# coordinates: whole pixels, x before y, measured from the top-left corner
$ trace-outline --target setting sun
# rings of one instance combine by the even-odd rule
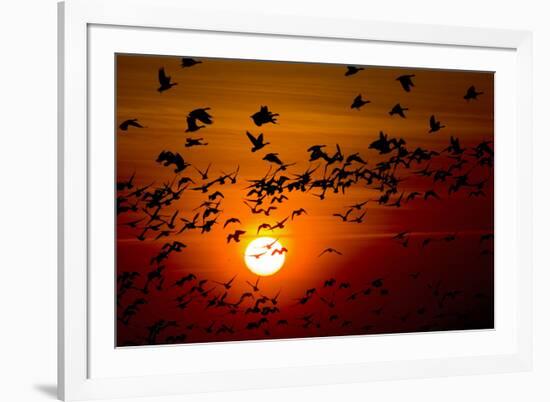
[[[254,273],[261,276],[268,276],[273,274],[280,270],[285,261],[285,254],[287,250],[281,244],[278,240],[268,237],[260,237],[250,242],[245,253],[245,262],[248,268]]]

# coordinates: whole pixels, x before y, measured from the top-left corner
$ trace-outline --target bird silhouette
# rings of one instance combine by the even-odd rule
[[[371,285],[376,288],[379,288],[383,286],[383,279],[381,278],[377,278],[371,282]]]
[[[488,233],[486,234],[482,234],[480,237],[480,243],[482,243],[486,241],[493,240],[494,238],[494,234],[492,233]]]
[[[251,133],[247,131],[246,134],[253,146],[251,149],[252,152],[255,152],[261,149],[267,145],[271,143],[268,142],[264,142],[264,138],[263,133],[259,133],[258,137],[254,137]]]
[[[293,220],[295,216],[301,216],[302,214],[306,214],[307,216],[307,211],[303,208],[299,208],[301,209],[295,210],[293,211],[291,215],[291,220]]]
[[[429,121],[430,130],[427,132],[432,133],[436,132],[445,127],[446,126],[442,125],[440,121],[437,121],[434,115],[431,115]]]
[[[478,96],[483,94],[483,92],[477,92],[474,86],[470,86],[467,90],[466,94],[464,96],[465,101],[476,100]]]
[[[409,74],[407,75],[402,75],[396,78],[397,81],[399,81],[402,87],[406,92],[410,92],[411,91],[411,87],[414,87],[414,84],[412,80],[415,76],[414,74]]]
[[[223,286],[226,290],[232,289],[231,288],[233,283],[237,276],[238,275],[236,275],[231,278],[231,279],[226,282],[222,282],[214,281],[213,282]]]
[[[354,98],[354,99],[350,107],[351,109],[355,109],[360,110],[361,107],[369,103],[371,103],[369,100],[363,99],[361,93]]]
[[[416,197],[421,196],[421,193],[416,191],[415,191],[408,194],[406,200],[407,203],[414,200]]]
[[[171,81],[171,77],[166,75],[164,67],[163,67],[159,69],[158,74],[158,80],[160,85],[158,89],[156,90],[161,93],[171,88],[176,85],[177,85],[177,83]]]
[[[228,225],[232,223],[237,223],[241,224],[241,221],[237,218],[230,218],[226,220],[223,226],[223,228],[224,228]]]
[[[334,253],[341,256],[342,255],[344,255],[341,252],[333,248],[327,248],[321,252],[318,257],[320,257],[326,253]]]
[[[264,156],[263,160],[279,165],[283,165],[283,163],[278,156],[280,154],[276,153],[269,153]]]
[[[273,256],[277,254],[281,255],[288,252],[288,249],[284,247],[283,247],[279,249],[274,249],[271,253],[272,257]]]
[[[212,164],[210,162],[209,164],[205,170],[203,171],[198,168],[194,166],[193,167],[199,174],[200,175],[202,180],[208,180],[208,174]]]
[[[272,242],[265,245],[262,247],[268,250],[271,250],[277,243],[279,239],[277,239],[273,241]]]
[[[284,227],[285,222],[290,218],[288,217],[286,217],[286,218],[282,220],[277,222],[273,225],[271,226],[271,230],[278,229],[283,229]]]
[[[351,208],[347,210],[345,214],[338,213],[334,213],[333,216],[338,217],[342,219],[342,221],[347,222],[349,216],[353,210],[353,208]]]
[[[187,125],[187,130],[186,128],[185,132],[193,132],[197,131],[202,128],[204,128],[207,126],[203,125],[199,125],[197,124],[197,120],[188,116],[186,119]]]
[[[182,287],[185,283],[190,282],[197,279],[197,278],[194,274],[190,273],[190,274],[184,276],[179,279],[175,282],[174,282],[173,286]]]
[[[224,194],[218,190],[208,195],[208,199],[211,201],[215,201],[218,198],[225,198]]]
[[[127,189],[129,190],[133,188],[133,183],[135,176],[135,171],[130,178],[126,181],[123,181],[117,182],[117,191],[121,191]]]
[[[208,114],[209,107],[201,108],[195,109],[189,113],[186,119],[188,127],[185,131],[188,132],[193,132],[206,127],[205,125],[209,125],[213,124],[212,115]],[[203,125],[198,125],[197,121],[204,123]]]
[[[256,259],[258,259],[267,254],[267,252],[262,252],[260,253],[259,253],[247,255],[248,257],[252,257]]]
[[[440,198],[438,194],[433,190],[429,190],[424,193],[424,200],[428,200],[431,197],[439,200]]]
[[[260,126],[264,124],[269,123],[277,124],[277,120],[276,117],[280,115],[279,114],[270,112],[267,106],[261,106],[259,111],[250,116],[254,122],[257,126]]]
[[[137,228],[137,225],[144,220],[145,220],[145,218],[141,218],[141,219],[131,221],[123,223],[119,224],[121,225],[126,226],[133,228]]]
[[[402,107],[398,102],[389,112],[389,115],[392,116],[396,114],[403,118],[406,118],[405,111],[410,110],[407,108]]]
[[[201,146],[205,146],[209,144],[203,142],[204,138],[192,138],[188,137],[187,139],[186,137],[186,142],[185,147]]]
[[[359,211],[369,202],[368,200],[360,203],[357,203],[353,205],[348,206],[351,210],[355,209],[355,210]]]
[[[246,283],[250,286],[252,287],[253,292],[259,292],[260,290],[258,286],[259,282],[261,278],[259,277],[255,280],[257,281],[253,284],[247,280]]]
[[[195,66],[197,64],[203,63],[202,62],[189,57],[183,57],[181,60],[181,67],[183,68],[187,68]]]
[[[276,196],[272,198],[271,203],[272,204],[276,202],[281,203],[285,200],[288,200],[288,197],[284,195],[279,195],[281,196]]]
[[[228,243],[233,239],[236,243],[240,242],[240,236],[246,233],[246,231],[240,230],[235,230],[235,232],[227,236],[227,243]]]
[[[270,230],[272,229],[271,225],[267,223],[263,223],[259,225],[257,230],[257,234],[259,234],[260,231],[265,229]]]
[[[120,130],[125,131],[127,131],[129,127],[144,128],[146,128],[138,122],[138,119],[130,119],[123,121],[119,126]]]
[[[174,153],[170,151],[162,151],[157,158],[156,162],[165,164],[163,166],[175,165],[176,167],[174,171],[176,173],[180,173],[191,164],[186,163],[182,157],[179,153]]]
[[[398,199],[392,203],[386,205],[389,207],[401,207],[401,204],[404,194],[405,193],[401,193]]]
[[[366,212],[363,212],[362,214],[352,219],[348,220],[351,223],[362,223],[364,218],[366,214]]]
[[[351,66],[347,66],[347,70],[344,75],[346,76],[350,76],[356,74],[360,71],[364,70],[364,68],[360,67]]]
[[[394,240],[405,240],[410,233],[408,231],[404,231],[399,233],[392,238]]]

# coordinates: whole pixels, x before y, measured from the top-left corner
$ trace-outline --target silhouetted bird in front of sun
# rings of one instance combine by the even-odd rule
[[[269,123],[277,124],[277,120],[276,117],[280,115],[279,114],[270,112],[267,106],[261,106],[259,111],[250,116],[254,122],[257,126],[260,126],[264,124]]]
[[[406,118],[405,111],[410,110],[407,108],[402,107],[398,102],[389,112],[389,115],[392,116],[396,114],[402,117],[402,118]]]
[[[364,68],[360,67],[351,66],[347,66],[347,71],[345,72],[345,76],[350,76],[356,74],[360,71],[364,70]]]
[[[255,152],[261,149],[267,145],[271,143],[267,142],[264,142],[263,132],[259,134],[258,137],[254,137],[252,134],[247,131],[246,134],[248,138],[253,145],[252,149],[250,151]]]
[[[371,103],[369,100],[363,99],[361,93],[354,98],[354,99],[350,107],[351,109],[355,109],[360,110],[361,107],[369,103]]]
[[[159,69],[158,74],[158,80],[160,85],[158,89],[156,90],[161,93],[171,88],[176,85],[177,85],[177,83],[171,81],[171,77],[166,75],[164,68],[165,67],[163,67]]]
[[[130,119],[126,120],[119,125],[120,130],[125,131],[127,131],[129,127],[144,128],[138,121],[138,119]]]
[[[272,257],[273,256],[277,254],[282,255],[284,253],[288,252],[288,249],[284,247],[283,247],[279,249],[274,249],[271,253]]]
[[[203,61],[199,61],[192,58],[187,57],[183,57],[181,60],[181,67],[183,68],[195,66],[197,64],[203,63],[201,62]]]
[[[483,92],[477,92],[474,86],[470,86],[467,90],[466,94],[464,96],[465,101],[476,100],[478,96],[483,94]]]
[[[410,92],[412,86],[413,88],[414,84],[412,78],[416,76],[413,74],[410,74],[406,75],[402,75],[396,78],[396,80],[400,82],[401,85],[406,92]]]

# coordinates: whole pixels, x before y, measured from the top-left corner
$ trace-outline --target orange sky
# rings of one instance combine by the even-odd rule
[[[240,280],[255,280],[242,261],[247,242],[256,237],[256,227],[263,222],[273,223],[286,217],[294,210],[303,207],[307,212],[273,235],[289,250],[286,262],[280,273],[261,280],[266,293],[276,293],[282,287],[291,300],[312,283],[333,277],[364,282],[375,276],[392,277],[399,283],[401,274],[416,269],[440,276],[441,263],[446,267],[445,278],[449,282],[463,287],[474,282],[461,268],[466,262],[470,269],[478,268],[478,235],[493,230],[492,170],[481,167],[472,168],[472,177],[491,180],[484,198],[471,198],[466,191],[448,197],[443,187],[411,173],[427,164],[399,171],[398,176],[406,180],[398,187],[407,193],[435,188],[443,196],[441,201],[414,200],[398,209],[376,204],[380,192],[357,185],[342,194],[329,194],[323,202],[309,192],[295,192],[269,216],[251,214],[243,201],[247,180],[262,178],[271,165],[261,159],[267,152],[277,152],[284,163],[297,163],[285,172],[288,176],[319,165],[316,177],[321,178],[323,169],[320,161],[310,163],[307,148],[315,144],[326,144],[329,155],[340,145],[345,156],[357,152],[372,166],[383,159],[368,147],[381,130],[393,137],[405,138],[409,150],[419,147],[440,151],[448,145],[450,136],[460,137],[462,147],[472,147],[484,140],[493,140],[493,73],[485,73],[370,67],[350,77],[344,76],[345,66],[318,64],[208,59],[199,58],[204,63],[182,70],[179,57],[117,55],[116,84],[117,126],[126,119],[137,118],[146,128],[117,131],[117,181],[125,180],[135,172],[135,185],[160,184],[173,180],[173,170],[154,162],[162,150],[178,151],[187,162],[203,170],[211,162],[210,178],[239,169],[238,184],[215,187],[225,194],[219,223],[207,236],[191,231],[169,238],[185,243],[189,248],[169,260],[169,282],[188,272],[221,281],[238,274]],[[136,230],[119,226],[117,241],[118,272],[136,270],[147,273],[150,258],[168,239],[137,241]],[[451,249],[438,245],[430,256],[420,249],[409,250],[394,244],[390,237],[404,230],[413,232],[413,239],[459,232],[461,237]],[[179,216],[190,218],[207,194],[186,190],[181,200],[162,212],[168,214],[179,208]],[[186,133],[186,114],[200,107],[209,107],[215,123],[194,133]],[[347,224],[332,216],[336,212],[344,212],[346,206],[371,199],[366,207],[367,213],[364,224]],[[226,244],[226,237],[236,226],[223,230],[222,225],[228,217],[239,217],[246,232],[239,244]],[[267,104],[272,112],[279,113],[278,123],[256,127],[249,116]],[[162,66],[178,85],[163,93],[158,92],[157,70]],[[271,144],[253,154],[246,130],[257,136],[261,132]],[[402,74],[415,74],[415,88],[406,93],[395,78]],[[433,114],[447,127],[434,134],[428,134],[428,119]],[[480,279],[484,292],[490,292],[492,287],[492,258],[482,263],[490,265],[487,276]],[[209,146],[184,148],[186,137],[203,137]],[[470,84],[483,93],[478,100],[466,102],[463,97]],[[408,108],[406,119],[387,114],[396,102]],[[350,109],[350,104],[359,93],[371,102],[358,111]],[[316,257],[327,246],[343,251],[343,256]],[[190,166],[182,174],[200,182],[198,173]],[[118,215],[120,223],[136,218],[135,214]],[[168,307],[166,292],[155,297]],[[443,166],[445,159],[433,162],[432,167]],[[471,261],[465,254],[475,254]],[[118,330],[129,336],[124,327]],[[449,273],[453,265],[458,270]]]

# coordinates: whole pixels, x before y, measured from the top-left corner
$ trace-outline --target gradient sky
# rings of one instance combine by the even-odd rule
[[[215,336],[197,331],[187,334],[189,342],[355,334],[371,319],[376,333],[415,331],[427,325],[437,329],[492,328],[493,256],[480,257],[480,234],[493,232],[493,171],[486,167],[467,167],[473,181],[489,179],[485,197],[468,197],[468,190],[447,196],[447,183],[433,185],[432,178],[421,178],[411,173],[427,164],[399,170],[397,175],[405,180],[398,186],[405,194],[435,188],[443,200],[414,200],[398,209],[376,204],[380,192],[356,185],[344,194],[328,194],[324,202],[310,193],[295,192],[269,216],[251,214],[243,201],[247,180],[262,178],[270,165],[261,159],[267,152],[277,152],[284,163],[294,163],[287,175],[320,165],[320,161],[309,163],[308,146],[326,143],[329,155],[339,143],[345,156],[357,152],[371,167],[384,158],[368,148],[381,129],[392,137],[405,138],[409,150],[419,147],[441,151],[448,145],[450,136],[460,137],[462,147],[472,147],[485,140],[493,140],[493,73],[369,67],[353,76],[345,77],[346,66],[338,65],[196,58],[203,63],[182,70],[179,57],[120,55],[116,57],[116,126],[126,119],[138,118],[144,129],[117,130],[117,181],[127,180],[135,171],[135,186],[172,182],[174,171],[154,162],[163,149],[181,153],[188,162],[202,170],[211,162],[210,178],[240,169],[237,185],[216,187],[224,194],[219,221],[211,233],[188,232],[168,238],[186,243],[187,249],[167,260],[166,285],[191,271],[200,278],[223,281],[237,274],[236,295],[248,288],[244,281],[257,278],[245,267],[243,256],[247,243],[256,237],[256,227],[263,222],[274,223],[302,206],[308,211],[274,235],[289,250],[285,265],[277,274],[261,279],[262,294],[273,295],[281,290],[280,308],[284,317],[304,314],[313,309],[321,322],[328,313],[320,303],[315,307],[293,306],[306,288],[318,287],[327,278],[350,282],[358,290],[376,278],[385,278],[391,296],[376,296],[352,306],[339,307],[339,315],[355,323],[348,330],[331,324],[315,334],[296,325],[267,334],[239,332],[232,336]],[[227,321],[236,328],[251,317],[226,317],[218,311],[206,311],[198,303],[183,314],[174,306],[175,289],[149,293],[147,305],[126,325],[118,324],[117,345],[139,344],[149,324],[161,318],[197,322],[198,327]],[[117,226],[117,272],[140,271],[144,277],[151,268],[148,262],[168,239],[137,241],[138,230]],[[433,326],[433,318],[413,314],[420,307],[433,308],[428,285],[439,281],[446,290],[461,290],[456,309],[476,316],[467,324],[450,318]],[[187,190],[180,201],[162,213],[180,212],[179,216],[191,218],[207,194]],[[185,133],[187,112],[209,106],[215,123],[194,133]],[[346,206],[369,200],[364,224],[345,224],[331,214],[346,211]],[[268,105],[270,110],[279,114],[278,123],[257,127],[249,117],[263,105]],[[240,243],[226,244],[226,235],[238,226],[221,228],[228,217],[239,217],[246,232]],[[158,92],[157,70],[162,66],[178,85],[163,93]],[[245,132],[262,133],[271,144],[254,154]],[[453,243],[439,241],[424,249],[419,245],[425,237],[439,238],[457,232],[459,238]],[[402,74],[415,74],[413,91],[406,93],[395,78]],[[410,247],[404,248],[391,239],[397,232],[412,231]],[[184,148],[186,137],[203,137],[209,146]],[[430,135],[428,119],[433,114],[447,127]],[[483,93],[476,101],[466,102],[463,97],[470,84]],[[396,102],[408,108],[406,119],[387,114]],[[372,102],[358,111],[349,108],[358,93]],[[319,253],[329,246],[342,251],[343,256],[328,255],[318,258]],[[443,157],[433,161],[431,168],[448,166],[453,160]],[[118,215],[118,224],[144,216],[130,213]],[[382,317],[369,317],[369,311],[381,307],[389,312]],[[198,173],[191,167],[181,173],[200,182]],[[344,298],[344,294],[327,290],[326,298]],[[421,272],[423,276],[412,284],[409,273]],[[408,313],[416,317],[405,322],[396,318]],[[127,295],[126,303],[140,294]],[[322,177],[322,166],[315,175]]]

